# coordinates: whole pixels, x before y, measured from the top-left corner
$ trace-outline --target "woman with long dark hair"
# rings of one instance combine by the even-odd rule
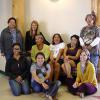
[[[59,87],[61,84],[61,82],[60,81],[56,81],[52,83],[53,82],[49,81],[50,73],[51,69],[49,64],[45,62],[45,56],[42,52],[38,52],[35,57],[36,61],[37,62],[32,63],[31,67],[31,71],[32,77],[31,84],[34,91],[38,93],[40,92],[44,92],[45,93],[47,98],[49,98],[46,100],[53,100],[53,97],[55,97],[59,88]]]
[[[50,59],[51,71],[50,80],[53,80],[53,76],[54,76],[54,80],[58,80],[59,79],[60,67],[60,66],[63,62],[63,53],[65,45],[62,39],[60,34],[59,33],[55,33],[57,34],[54,34],[52,40],[52,44],[50,46],[50,50],[51,54],[50,55]]]
[[[80,54],[81,52],[81,48],[79,40],[79,36],[78,35],[74,35],[72,36],[71,36],[70,40],[71,38],[71,42],[68,44],[67,45],[64,50],[64,64],[62,64],[62,68],[65,73],[69,79],[70,77],[71,79],[73,73],[75,77],[76,71],[76,66],[79,61]]]

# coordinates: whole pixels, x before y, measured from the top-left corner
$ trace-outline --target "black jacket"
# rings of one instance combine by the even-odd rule
[[[31,50],[32,46],[36,44],[35,40],[35,36],[33,39],[31,35],[30,36],[30,31],[28,31],[26,32],[25,43],[25,50],[26,52]],[[42,33],[42,32],[39,33],[43,36],[44,40],[44,43],[48,45],[49,45],[51,44],[47,41]]]
[[[18,77],[19,75],[23,78],[21,79],[26,79],[28,76],[30,72],[30,66],[27,59],[23,56],[22,55],[19,59],[19,60],[14,59],[13,57],[7,61],[5,69],[6,74],[11,78],[9,79],[14,79]]]

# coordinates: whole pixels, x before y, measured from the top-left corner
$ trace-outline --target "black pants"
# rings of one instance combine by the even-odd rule
[[[61,82],[59,81],[52,82],[48,81],[47,84],[49,85],[49,89],[45,90],[45,93],[50,96],[54,97],[56,95],[61,84]]]

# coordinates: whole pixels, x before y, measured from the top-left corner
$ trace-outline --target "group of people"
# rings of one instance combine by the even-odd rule
[[[21,53],[23,49],[22,39],[21,32],[17,29],[16,24],[16,19],[12,17],[8,19],[8,27],[3,30],[1,34],[0,40],[1,54],[3,56],[5,56],[7,62],[6,63],[5,71],[6,73],[9,77],[9,84],[11,88],[12,92],[15,96],[19,96],[21,93],[28,94],[30,93],[30,89],[31,87],[34,92],[43,92],[49,100],[53,100],[55,97],[59,88],[61,84],[61,82],[59,79],[62,70],[64,75],[65,74],[66,78],[65,82],[67,86],[69,91],[73,94],[77,95],[81,97],[92,94],[96,92],[98,87],[96,76],[97,70],[97,66],[99,58],[98,45],[100,41],[99,30],[97,26],[95,25],[96,21],[96,16],[93,14],[88,14],[85,19],[86,23],[87,21],[87,26],[83,27],[80,33],[80,36],[76,35],[72,35],[70,39],[70,43],[66,45],[61,36],[59,33],[54,34],[52,38],[52,44],[47,41],[42,33],[38,31],[38,26],[39,28],[38,22],[34,20],[32,21],[30,30],[26,32],[25,43],[25,50],[31,60],[28,59]]]

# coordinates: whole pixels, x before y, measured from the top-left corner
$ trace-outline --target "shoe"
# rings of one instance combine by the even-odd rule
[[[46,100],[53,100],[53,98],[52,97],[48,95],[48,97],[46,94]]]
[[[58,97],[55,96],[53,99],[54,100],[58,100]]]
[[[84,98],[84,93],[81,93],[79,94],[80,98]]]
[[[46,97],[45,93],[40,93],[39,96],[43,98]]]

